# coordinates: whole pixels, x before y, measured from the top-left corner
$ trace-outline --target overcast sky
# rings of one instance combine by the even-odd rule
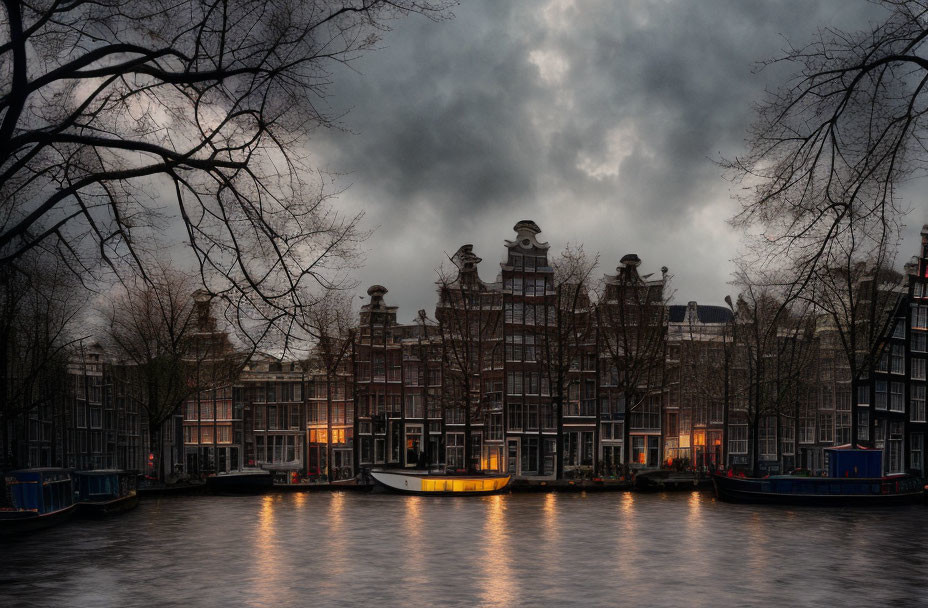
[[[436,23],[415,15],[395,24],[378,49],[336,74],[328,102],[333,113],[349,112],[341,121],[347,131],[319,131],[309,149],[317,166],[346,174],[341,185],[350,185],[337,204],[366,211],[365,226],[376,230],[368,242],[358,293],[377,282],[389,288],[388,302],[400,306],[400,320],[409,321],[420,307],[433,313],[435,268],[461,244],[474,243],[484,281],[494,281],[513,225],[520,219],[536,220],[555,254],[568,243],[583,243],[588,251],[600,253],[600,273],[613,272],[623,254],[633,252],[642,257],[644,273],[670,267],[677,302],[722,303],[741,237],[725,224],[735,209],[730,187],[713,161],[740,153],[754,103],[784,76],[775,69],[754,74],[757,61],[777,55],[786,42],[805,43],[819,26],[858,30],[885,15],[884,9],[863,1],[713,2],[596,2],[553,0],[546,2],[468,2],[456,8],[453,20]],[[912,253],[925,216],[926,184],[915,184],[905,191],[912,206],[903,259]]]

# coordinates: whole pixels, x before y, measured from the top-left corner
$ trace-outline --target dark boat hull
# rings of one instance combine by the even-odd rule
[[[136,492],[132,494],[107,501],[86,501],[78,503],[79,512],[82,516],[91,517],[104,517],[132,510],[137,507],[139,498]]]
[[[0,537],[16,536],[30,533],[64,523],[72,517],[77,510],[77,505],[71,505],[63,509],[47,514],[40,514],[32,512],[0,512]]]
[[[212,476],[207,478],[207,487],[212,492],[222,494],[262,494],[274,490],[273,479],[273,475],[269,473],[266,475],[255,474],[241,475],[226,475]]]
[[[753,479],[713,475],[713,482],[717,497],[723,501],[740,503],[827,506],[870,506],[912,504],[924,501],[923,481],[914,477],[904,476],[886,479],[781,478]]]

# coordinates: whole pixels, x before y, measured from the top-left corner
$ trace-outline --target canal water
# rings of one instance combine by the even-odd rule
[[[724,606],[747,605],[925,605],[928,601],[928,507],[916,506],[893,509],[826,509],[741,506],[717,502],[710,494],[521,494],[476,498],[404,497],[384,494],[306,493],[245,497],[181,497],[145,500],[134,512],[106,521],[77,521],[26,538],[0,543],[0,606],[343,606],[520,605]]]

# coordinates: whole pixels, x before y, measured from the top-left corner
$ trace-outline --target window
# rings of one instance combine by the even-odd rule
[[[919,305],[913,304],[912,306],[911,327],[919,329],[928,329],[928,305]]]
[[[525,394],[534,395],[539,394],[539,373],[535,372],[525,373],[525,382],[524,384]]]
[[[895,324],[892,335],[893,338],[905,339],[905,327],[903,319],[898,319]]]
[[[508,403],[508,429],[517,431],[522,430],[522,403]]]
[[[926,380],[926,360],[922,358],[912,358],[911,363],[911,378],[917,380]]]
[[[890,385],[891,393],[890,391],[889,410],[893,412],[904,412],[904,401],[903,397],[904,385],[902,382],[891,382]]]
[[[870,423],[869,411],[865,410],[858,410],[858,439],[865,441],[869,440],[870,434],[870,428],[869,421]]]
[[[887,410],[887,381],[875,381],[875,409],[880,410]]]
[[[889,371],[889,353],[884,350],[878,362],[877,371],[884,372]]]
[[[508,372],[507,377],[507,394],[512,395],[521,395],[523,391],[522,386],[522,376],[521,372]]]
[[[821,413],[819,417],[819,441],[823,443],[829,443],[833,442],[834,424],[834,418],[833,414],[827,413]]]
[[[90,409],[90,427],[93,429],[98,429],[102,428],[102,411],[100,408],[92,407]]]
[[[539,427],[538,414],[538,403],[527,403],[524,408],[525,414],[525,431],[537,431]]]
[[[729,425],[729,452],[732,454],[747,454],[748,450],[748,426],[739,424],[740,425]]]
[[[465,467],[464,456],[464,433],[448,433],[446,441],[446,463],[448,467],[453,469]]]
[[[922,383],[914,383],[911,385],[910,402],[910,411],[911,421],[916,422],[926,422],[926,385]]]
[[[790,420],[786,420],[784,424],[782,424],[780,428],[781,434],[781,450],[784,455],[795,455],[794,426]]]
[[[923,469],[924,434],[920,433],[912,433],[910,436],[910,468],[921,472]]]
[[[891,371],[895,374],[903,374],[905,370],[904,346],[895,343],[891,348]]]
[[[857,387],[858,405],[869,405],[870,399],[869,386],[865,384],[866,385],[860,385]]]
[[[503,438],[502,423],[502,414],[490,414],[488,417],[486,432],[486,440],[500,440]]]
[[[762,458],[768,460],[776,459],[776,417],[770,416],[762,418],[759,431],[759,450]]]
[[[523,350],[522,343],[524,338],[520,335],[506,335],[506,341],[505,352],[507,361],[522,361],[523,355]]]
[[[406,418],[422,418],[422,408],[421,395],[418,393],[407,393],[406,398]]]
[[[913,333],[911,343],[911,350],[914,352],[926,352],[928,349],[928,334],[918,331]]]
[[[297,406],[291,406],[290,411],[290,425],[289,425],[291,429],[299,429],[301,425],[300,424],[300,408]]]

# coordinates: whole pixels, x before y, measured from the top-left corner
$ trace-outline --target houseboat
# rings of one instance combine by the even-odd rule
[[[922,502],[925,494],[923,479],[907,474],[882,475],[882,450],[859,447],[841,446],[826,449],[827,477],[816,477],[796,475],[778,475],[761,478],[749,478],[730,474],[713,474],[713,482],[718,499],[734,502],[802,505],[884,505]]]
[[[76,509],[72,477],[70,472],[64,469],[52,468],[17,470],[5,475],[5,500],[0,507],[0,535],[11,535],[29,532],[52,526],[67,520],[73,515]]]
[[[104,516],[128,511],[135,508],[138,504],[138,497],[136,489],[136,478],[135,474],[119,470],[92,470],[75,472],[74,476],[76,484],[76,497],[79,511],[82,515],[93,516]]]
[[[273,489],[274,474],[270,471],[262,469],[245,469],[241,470],[214,474],[207,477],[207,487],[211,492],[223,494],[259,494],[267,492]]]
[[[420,471],[386,470],[372,470],[370,474],[375,481],[391,491],[406,494],[441,496],[487,495],[503,491],[508,485],[510,481],[510,475],[487,475],[439,474]]]

